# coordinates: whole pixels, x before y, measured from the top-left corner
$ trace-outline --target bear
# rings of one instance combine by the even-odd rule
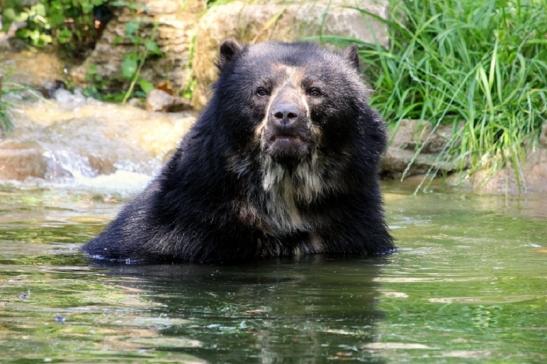
[[[311,42],[267,42],[244,46],[231,39],[221,43],[218,65],[219,74],[208,103],[173,155],[145,190],[121,210],[117,217],[95,238],[82,247],[91,258],[117,262],[230,264],[279,257],[292,257],[308,254],[355,256],[383,255],[394,250],[394,245],[385,222],[379,183],[378,163],[387,144],[384,120],[367,103],[368,90],[361,78],[357,49],[354,45],[342,51],[332,51]]]

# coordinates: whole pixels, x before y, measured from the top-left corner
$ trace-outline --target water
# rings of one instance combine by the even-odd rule
[[[165,159],[173,152],[181,138],[195,121],[195,114],[190,112],[174,113],[152,113],[129,105],[111,104],[84,98],[77,90],[74,94],[62,89],[57,91],[55,100],[43,99],[31,91],[7,94],[5,101],[10,105],[9,112],[15,127],[0,143],[0,162],[6,168],[0,169],[0,179],[14,178],[25,181],[29,177],[38,177],[41,183],[45,180],[50,183],[74,185],[108,185],[105,180],[125,174],[125,183],[140,184],[161,167]],[[116,188],[122,187],[121,183],[113,183]]]
[[[383,363],[392,362],[445,363],[547,363],[547,199],[543,196],[511,199],[437,192],[415,196],[395,186],[385,186],[388,215],[400,252],[382,259],[325,259],[317,256],[296,260],[264,261],[255,264],[227,267],[183,265],[177,266],[102,266],[90,264],[77,252],[80,245],[100,231],[130,195],[96,189],[96,184],[86,188],[6,186],[0,188],[0,361],[24,363],[43,362],[140,362],[317,363],[333,361]]]

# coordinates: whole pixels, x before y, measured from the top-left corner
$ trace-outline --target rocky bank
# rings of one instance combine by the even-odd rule
[[[0,137],[0,180],[43,180],[56,181],[112,175],[119,172],[153,174],[195,120],[195,114],[186,110],[192,107],[197,111],[206,102],[211,84],[216,76],[215,62],[220,42],[229,37],[245,42],[305,39],[319,40],[332,34],[354,40],[385,45],[389,42],[386,25],[366,12],[381,18],[388,18],[388,0],[281,1],[223,2],[208,7],[205,0],[136,0],[140,7],[139,19],[144,37],[154,32],[163,57],[146,62],[142,74],[156,85],[164,85],[150,93],[145,103],[136,100],[128,105],[110,104],[84,97],[80,91],[72,92],[57,87],[58,80],[69,80],[77,85],[85,83],[88,70],[92,66],[97,73],[107,78],[119,75],[123,55],[135,46],[121,41],[127,24],[135,18],[130,9],[122,9],[108,25],[92,53],[82,64],[71,69],[52,52],[10,51],[5,38],[0,47],[0,73],[11,81],[41,91],[48,99],[29,91],[9,95],[2,100],[9,105],[10,116],[15,126],[13,131]],[[510,167],[491,173],[483,170],[473,174],[459,172],[466,165],[457,165],[443,153],[456,139],[459,126],[441,125],[434,127],[428,121],[402,120],[390,132],[390,145],[385,154],[381,168],[382,178],[410,181],[419,186],[433,174],[451,186],[455,185],[480,193],[547,193],[547,123],[543,125],[542,135],[539,143],[530,143],[528,156],[517,172]],[[192,89],[192,100],[184,100],[175,94],[184,89]]]
[[[78,91],[74,93],[61,89],[53,93],[53,99],[46,99],[30,91],[7,97],[11,104],[10,113],[16,128],[0,139],[0,180],[31,181],[69,181],[110,175],[121,172],[126,172],[149,176],[153,175],[173,151],[179,141],[195,121],[196,113],[187,111],[170,113],[147,111],[135,106],[106,103],[85,97]],[[491,173],[482,171],[469,175],[452,162],[445,160],[443,152],[459,127],[442,125],[435,128],[425,121],[413,120],[402,120],[396,129],[390,130],[390,144],[384,156],[380,172],[383,178],[401,180],[416,186],[428,181],[428,174],[436,173],[439,178],[435,184],[461,188],[479,193],[547,193],[547,123],[543,128],[540,142],[532,147],[518,174],[510,167]]]
[[[163,54],[161,58],[148,61],[143,68],[143,76],[155,84],[162,84],[176,91],[192,89],[192,105],[196,108],[202,107],[208,98],[210,85],[216,77],[216,62],[219,44],[227,38],[234,38],[243,43],[271,40],[288,41],[308,39],[317,40],[324,36],[340,36],[346,39],[386,45],[388,41],[387,25],[359,10],[363,9],[381,18],[388,18],[388,0],[355,0],[245,1],[218,2],[208,6],[206,0],[135,0],[139,9],[138,18],[130,8],[119,11],[115,19],[109,22],[94,50],[84,63],[69,72],[74,80],[81,84],[86,83],[86,76],[90,70],[105,78],[112,78],[119,75],[124,55],[136,46],[123,40],[127,24],[138,19],[141,25],[139,32],[143,38],[154,36]]]
[[[175,113],[149,112],[135,106],[106,103],[85,97],[78,92],[74,93],[61,89],[55,92],[52,99],[48,100],[29,92],[8,97],[11,106],[10,115],[15,128],[0,140],[0,180],[16,180],[21,181],[37,179],[56,181],[70,180],[108,175],[121,171],[148,175],[152,175],[176,146],[178,142],[195,120],[195,115],[189,112]]]

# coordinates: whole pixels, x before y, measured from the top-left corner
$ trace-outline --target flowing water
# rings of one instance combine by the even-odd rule
[[[23,363],[46,362],[106,362],[317,363],[333,361],[382,363],[387,362],[446,363],[547,363],[547,199],[544,195],[526,198],[482,197],[457,193],[435,192],[416,195],[395,186],[385,186],[386,211],[400,251],[382,259],[328,259],[317,256],[297,260],[264,261],[242,266],[103,266],[91,264],[78,252],[80,245],[99,232],[131,195],[92,187],[5,185],[0,188],[0,361]],[[101,185],[112,187],[115,181],[107,181]]]

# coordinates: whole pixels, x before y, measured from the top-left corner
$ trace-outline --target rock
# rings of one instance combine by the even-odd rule
[[[127,105],[128,105],[139,108],[144,109],[146,105],[144,100],[140,98],[135,97],[128,100]]]
[[[114,163],[111,159],[105,157],[90,155],[87,158],[90,166],[96,173],[98,175],[106,175],[114,173],[116,170]]]
[[[141,39],[155,38],[164,56],[148,60],[142,69],[141,76],[156,86],[163,82],[170,82],[176,92],[193,88],[192,106],[202,107],[207,99],[209,86],[216,77],[215,61],[218,55],[218,47],[225,38],[235,38],[245,42],[256,42],[270,39],[283,40],[294,40],[307,36],[338,35],[371,43],[388,44],[387,25],[352,8],[359,7],[387,19],[388,0],[319,0],[304,0],[288,3],[282,0],[274,1],[233,2],[214,4],[208,9],[206,0],[136,0],[140,24],[138,35]],[[127,24],[135,19],[134,9],[124,8],[107,25],[94,50],[84,63],[71,71],[72,79],[81,84],[88,82],[86,78],[91,70],[101,79],[120,79],[122,61],[127,53],[136,50],[136,46],[123,38]]]
[[[439,125],[434,128],[429,121],[407,119],[401,120],[391,136],[391,145],[400,148],[410,150],[415,150],[419,149],[424,153],[438,153],[442,151],[452,136],[452,126],[448,125]]]
[[[10,42],[15,36],[17,31],[27,25],[27,23],[23,21],[16,21],[12,22],[6,32],[2,31],[3,27],[2,18],[0,15],[0,50],[4,50],[8,51],[12,49]]]
[[[449,174],[457,169],[457,165],[451,162],[442,160],[436,154],[422,153],[416,155],[416,152],[395,147],[389,147],[383,157],[381,167],[381,173],[382,177],[395,178],[408,177],[416,175],[423,175],[429,173]]]
[[[127,105],[109,104],[86,98],[82,104],[61,103],[55,100],[38,99],[13,101],[12,115],[15,127],[0,145],[0,179],[12,179],[23,180],[29,177],[42,178],[48,180],[60,180],[85,178],[109,175],[115,172],[134,172],[143,175],[152,175],[161,165],[161,160],[177,146],[181,138],[195,120],[195,115],[188,113],[153,113]]]
[[[402,119],[395,129],[391,131],[389,140],[390,140],[389,146],[383,158],[381,168],[381,174],[385,177],[398,178],[434,172],[435,173],[448,174],[458,169],[458,166],[454,163],[443,159],[443,157],[440,153],[447,147],[447,143],[451,140],[453,133],[453,127],[449,125],[440,125],[433,127],[429,122],[420,120]]]
[[[512,194],[510,195],[525,193],[547,193],[547,123],[543,122],[538,145],[534,148],[531,144],[527,145],[528,153],[526,158],[522,163],[519,170],[515,171],[514,166],[510,165],[498,171],[482,170],[474,173],[468,178],[472,190],[477,193],[486,194]]]
[[[70,74],[76,82],[83,84],[87,82],[86,77],[91,68],[99,76],[106,79],[119,79],[121,74],[121,66],[124,56],[129,52],[136,50],[136,46],[130,42],[124,40],[125,31],[127,24],[137,19],[141,22],[137,35],[143,39],[155,39],[163,55],[154,59],[148,60],[141,71],[141,77],[155,84],[169,80],[179,90],[183,89],[188,85],[190,77],[191,50],[195,24],[199,16],[206,8],[206,0],[136,0],[133,5],[137,8],[138,16],[135,16],[135,10],[125,6],[107,25],[93,51],[83,64],[73,69]]]
[[[525,165],[523,169],[523,173],[525,184],[525,189],[529,192],[534,192],[543,193],[547,192],[547,148],[543,147],[530,153],[527,157]]]
[[[474,173],[471,177],[471,184],[474,192],[484,194],[509,194],[532,193],[547,193],[547,148],[541,147],[529,153],[520,170],[517,174],[511,165],[492,174],[485,170]]]
[[[60,80],[47,80],[42,86],[39,90],[42,95],[47,98],[54,98],[57,91],[61,89],[66,89],[66,84],[64,81]]]
[[[146,111],[174,112],[188,110],[192,108],[190,104],[182,99],[171,95],[163,90],[155,89],[148,94],[146,101]]]
[[[424,174],[418,174],[413,176],[406,178],[398,184],[401,188],[414,191],[418,189],[422,191],[426,190],[430,191],[433,189],[442,189],[446,187],[444,179],[440,178],[434,178],[433,176]]]
[[[26,142],[20,142],[7,140],[0,143],[0,179],[11,180],[17,180],[21,181],[31,177],[40,178],[44,178],[47,172],[48,164],[43,152],[43,150],[39,144],[30,141]]]
[[[387,25],[350,8],[352,6],[363,8],[383,18],[387,18],[388,2],[384,0],[350,1],[352,0],[325,1],[301,1],[297,3],[278,3],[269,1],[260,3],[229,2],[225,4],[213,5],[199,21],[196,32],[195,53],[192,64],[193,74],[196,80],[192,101],[193,107],[200,107],[204,105],[209,95],[209,88],[217,73],[215,65],[218,55],[218,47],[225,38],[233,38],[245,43],[272,40],[293,40],[308,36],[317,36],[321,34],[336,35],[372,43],[388,44]]]
[[[416,129],[425,127],[419,125],[427,123],[423,121],[408,119],[404,119],[399,121],[399,122],[395,129],[390,132],[389,138],[391,146],[403,149],[407,149],[415,145],[415,133]]]
[[[547,147],[547,122],[543,122],[539,142],[540,140],[540,144],[544,147]]]
[[[19,52],[8,52],[0,51],[0,73],[9,76],[9,81],[16,83],[33,87],[39,89],[43,88],[56,80],[61,80],[65,77],[64,70],[64,65],[55,53],[41,52],[34,50],[26,50]]]
[[[63,107],[69,110],[82,106],[86,103],[86,98],[82,93],[81,89],[77,89],[73,92],[67,90],[63,88],[59,88],[53,92],[53,97],[61,107]]]
[[[408,164],[412,159],[415,153],[393,146],[389,146],[382,158],[381,169],[381,173],[383,177],[387,177],[396,178],[403,174]],[[414,171],[414,174],[422,174],[427,172],[427,168],[422,171]]]

